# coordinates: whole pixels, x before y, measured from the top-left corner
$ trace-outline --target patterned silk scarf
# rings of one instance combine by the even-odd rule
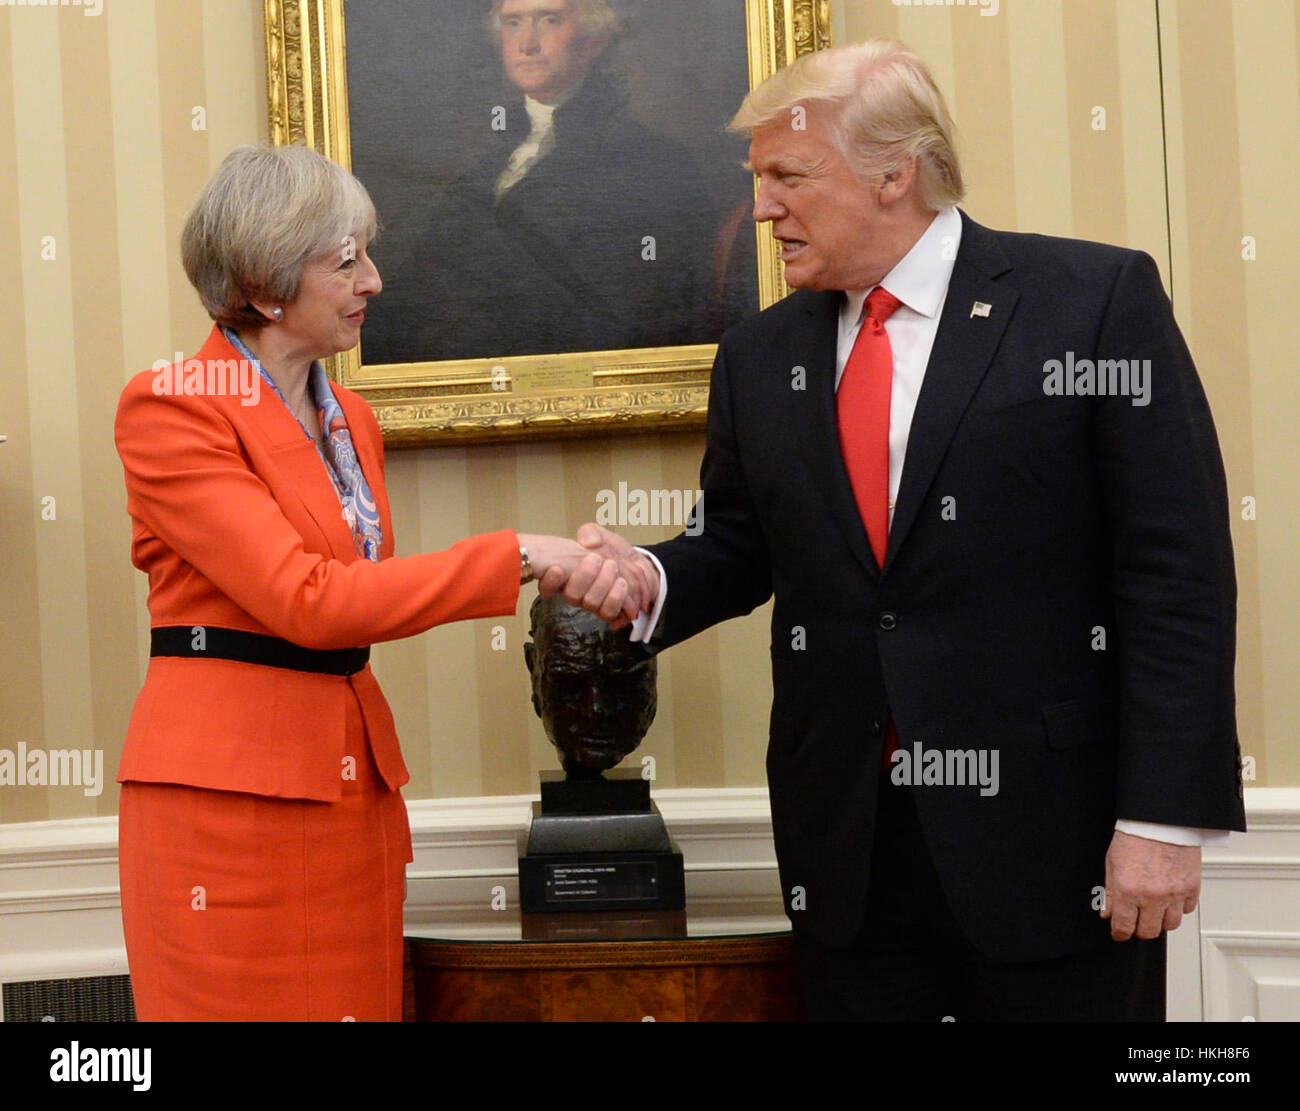
[[[333,393],[321,362],[314,361],[309,373],[309,385],[325,442],[324,451],[317,445],[318,453],[339,499],[344,519],[349,525],[358,554],[371,561],[379,562],[383,534],[376,504],[359,462],[342,409]],[[296,416],[274,381],[235,332],[222,326],[222,331],[231,344],[249,361],[297,420]],[[305,435],[315,444],[315,439],[299,421]]]

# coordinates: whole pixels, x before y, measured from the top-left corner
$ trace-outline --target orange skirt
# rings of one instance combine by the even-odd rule
[[[403,908],[406,864],[413,859],[407,814],[400,792],[387,789],[374,764],[358,707],[349,704],[348,752],[356,756],[356,778],[343,780],[343,797],[339,803],[274,798],[170,784],[123,783],[119,802],[119,855],[124,931],[137,1017],[142,1021],[401,1021],[403,1009]]]

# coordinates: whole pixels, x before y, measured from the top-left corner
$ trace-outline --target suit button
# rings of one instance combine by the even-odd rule
[[[882,630],[891,631],[896,628],[897,622],[896,615],[891,612],[882,612],[879,618],[879,626]]]
[[[871,731],[873,735],[880,736],[882,732],[882,723],[878,720],[873,720],[871,723]]]

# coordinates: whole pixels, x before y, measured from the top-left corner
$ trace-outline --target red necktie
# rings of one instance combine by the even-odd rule
[[[902,302],[879,286],[866,299],[866,316],[844,370],[837,392],[838,424],[843,455],[851,485],[878,565],[883,565],[888,535],[889,454],[889,428],[893,365],[891,345],[883,324]]]
[[[883,566],[888,539],[889,431],[893,367],[892,348],[883,324],[902,303],[880,286],[871,292],[866,301],[866,316],[845,367],[837,392],[837,410],[841,447],[848,474],[877,565]],[[897,749],[897,736],[892,717],[888,723],[882,771],[888,771],[891,754]]]

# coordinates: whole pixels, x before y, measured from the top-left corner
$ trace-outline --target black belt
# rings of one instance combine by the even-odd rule
[[[370,647],[335,650],[317,650],[303,647],[273,636],[209,626],[154,627],[151,631],[151,656],[203,658],[218,658],[305,672],[350,676],[366,666],[370,655]]]

